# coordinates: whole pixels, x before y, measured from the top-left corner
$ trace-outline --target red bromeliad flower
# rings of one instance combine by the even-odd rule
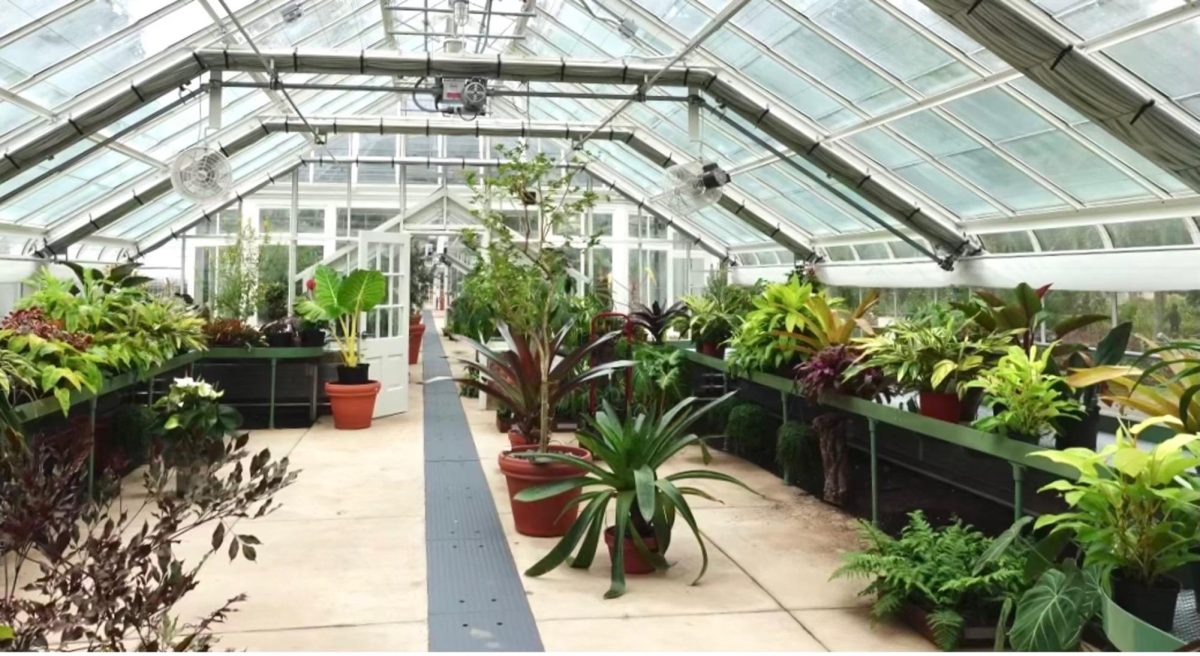
[[[316,282],[314,278],[307,279],[305,284],[306,288],[309,292],[313,292],[316,286]]]

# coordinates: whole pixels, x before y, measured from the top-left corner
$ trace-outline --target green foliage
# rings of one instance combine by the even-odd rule
[[[163,453],[164,461],[169,467],[192,468],[198,466],[208,466],[220,460],[226,448],[225,438],[233,436],[242,421],[239,413],[231,407],[220,404],[219,400],[223,394],[205,382],[186,377],[175,379],[167,394],[155,402],[154,407],[161,421],[157,431],[162,437],[164,446]]]
[[[413,242],[410,249],[410,305],[412,314],[419,314],[433,289],[435,272],[433,264],[425,255],[421,244]]]
[[[778,420],[761,407],[753,403],[742,403],[731,409],[724,432],[731,445],[731,451],[739,456],[755,458],[770,456],[773,448],[772,439],[779,427]]]
[[[1066,381],[1079,389],[1104,384],[1109,391],[1102,398],[1127,410],[1133,410],[1151,417],[1166,417],[1165,424],[1178,431],[1192,433],[1200,432],[1200,342],[1176,342],[1160,346],[1146,340],[1151,347],[1134,366],[1119,365],[1109,359],[1110,364],[1096,366],[1074,372]]]
[[[71,393],[84,391],[97,392],[103,383],[103,375],[100,368],[101,358],[90,352],[83,352],[65,342],[48,340],[35,334],[18,334],[5,330],[0,332],[0,343],[8,350],[32,364],[36,371],[32,381],[36,390],[44,394],[53,395],[58,402],[65,416],[69,410]]]
[[[975,425],[981,430],[998,433],[1014,438],[1035,442],[1044,433],[1054,429],[1061,418],[1077,416],[1081,413],[1078,401],[1065,393],[1065,379],[1050,372],[1054,344],[1041,348],[1030,346],[1028,350],[1012,345],[993,367],[980,372],[977,379],[967,383],[965,387],[982,389],[985,395],[984,402],[992,406],[995,412],[992,416],[978,420]]]
[[[686,359],[682,351],[673,347],[639,342],[633,349],[633,376],[634,398],[640,408],[652,414],[660,413],[681,398],[683,393]]]
[[[314,273],[315,286],[311,297],[297,303],[297,311],[308,321],[336,324],[339,329],[333,332],[343,363],[348,367],[358,367],[362,357],[359,324],[361,315],[372,310],[386,299],[387,283],[382,273],[375,270],[356,269],[346,276],[325,265],[320,265]]]
[[[897,540],[867,522],[862,522],[860,530],[866,549],[844,554],[844,563],[831,578],[868,578],[872,581],[859,595],[876,597],[872,609],[873,621],[894,616],[908,603],[927,611],[939,649],[954,650],[960,640],[966,617],[974,611],[988,611],[998,608],[1001,601],[1021,586],[1024,556],[1014,553],[1002,553],[979,565],[992,543],[991,539],[959,521],[935,530],[920,511],[914,511]]]
[[[705,343],[720,344],[731,338],[741,323],[746,313],[753,309],[753,299],[761,293],[761,288],[736,286],[728,283],[728,270],[723,267],[711,276],[702,295],[686,295],[682,299],[690,314],[690,319],[682,318],[676,326],[680,331],[690,333],[692,339],[696,344]]]
[[[480,179],[472,173],[468,173],[468,183],[473,193],[471,212],[483,225],[483,234],[466,230],[463,241],[485,261],[492,288],[492,315],[514,332],[529,338],[529,345],[538,355],[539,376],[539,430],[543,447],[548,446],[554,403],[550,398],[551,370],[557,348],[562,345],[564,332],[556,327],[555,317],[560,316],[575,283],[568,272],[568,252],[577,249],[569,237],[565,243],[551,240],[552,236],[567,234],[600,199],[599,195],[574,185],[576,167],[583,163],[574,153],[568,167],[562,167],[543,152],[530,156],[524,143],[512,148],[497,145],[496,150],[503,159],[493,174]],[[590,237],[577,246],[587,248],[595,244],[597,237]],[[504,209],[514,209],[516,213],[506,214]]]
[[[178,299],[157,297],[146,289],[147,278],[133,275],[134,265],[124,265],[105,271],[70,264],[77,279],[71,283],[43,269],[29,281],[35,290],[17,304],[18,309],[41,308],[49,318],[61,323],[65,330],[82,332],[92,337],[86,353],[108,373],[120,373],[131,370],[141,373],[154,369],[181,352],[204,349],[203,322],[195,312]]]
[[[218,290],[214,299],[215,310],[218,316],[230,318],[244,319],[253,316],[263,299],[266,291],[260,284],[260,267],[269,238],[264,235],[260,236],[251,225],[245,223],[238,233],[235,242],[229,246],[221,247],[218,252]]]
[[[1052,315],[1043,302],[1050,291],[1050,285],[1035,289],[1026,283],[1020,283],[1007,300],[991,292],[982,290],[976,291],[974,297],[965,303],[952,303],[953,307],[960,310],[984,331],[992,333],[1013,333],[1015,343],[1028,351],[1039,336],[1041,327],[1047,323]],[[1080,329],[1110,319],[1106,314],[1085,314],[1063,318],[1050,328],[1056,342],[1061,342],[1070,334]]]
[[[592,428],[578,434],[579,444],[593,453],[601,461],[595,463],[567,454],[545,453],[536,457],[573,465],[586,473],[582,476],[526,489],[514,496],[515,501],[531,502],[553,497],[567,491],[585,489],[575,502],[583,506],[576,521],[549,554],[525,572],[530,576],[541,575],[561,565],[579,548],[571,567],[585,569],[591,565],[601,536],[608,522],[606,512],[610,503],[615,506],[615,540],[617,547],[612,560],[611,585],[604,597],[614,598],[622,595],[626,590],[623,540],[630,538],[640,556],[661,571],[670,567],[664,557],[671,543],[671,533],[677,517],[682,518],[694,535],[701,549],[702,565],[693,585],[703,577],[708,565],[707,549],[687,497],[692,496],[713,499],[708,493],[689,484],[696,480],[716,480],[749,488],[733,477],[707,469],[687,470],[660,477],[658,469],[676,454],[694,445],[700,448],[706,465],[710,455],[697,434],[688,432],[700,416],[730,395],[692,411],[696,398],[685,399],[658,417],[643,414],[621,420],[607,403],[597,416]],[[645,538],[655,538],[657,549],[652,551],[647,547]]]
[[[797,485],[816,496],[822,494],[824,486],[824,471],[820,450],[819,440],[811,432],[807,424],[795,421],[789,421],[780,426],[777,436],[776,463],[782,468],[785,483]]]
[[[1136,437],[1143,430],[1158,420],[1149,420],[1130,430],[1119,430],[1116,441],[1097,452],[1082,448],[1037,452],[1032,455],[1072,467],[1080,473],[1074,482],[1062,479],[1047,484],[1040,490],[1059,492],[1070,509],[1065,513],[1041,515],[1034,528],[1051,527],[1056,532],[1070,532],[1085,555],[1085,564],[1117,570],[1122,576],[1151,585],[1172,570],[1200,558],[1191,551],[1200,526],[1200,491],[1193,482],[1181,483],[1181,477],[1190,475],[1200,463],[1200,436],[1184,434],[1176,435],[1147,451],[1139,448]]]
[[[0,350],[0,455],[5,451],[10,437],[21,435],[21,422],[15,411],[15,404],[19,394],[32,388],[37,377],[37,369],[30,360],[19,353],[6,348]]]
[[[962,318],[950,315],[936,322],[928,320],[902,320],[889,326],[877,335],[860,339],[856,343],[864,355],[848,375],[854,375],[869,367],[877,367],[903,391],[956,392],[979,371],[997,360],[1005,353],[1013,335],[1008,333],[990,333],[975,339],[967,337],[971,332],[969,322]]]
[[[1023,593],[1017,602],[1013,624],[1008,636],[1013,648],[1019,651],[1059,652],[1075,650],[1080,642],[1085,625],[1100,612],[1102,599],[1098,571],[1094,568],[1081,570],[1070,560],[1060,568],[1052,568],[1045,571],[1030,588]]]
[[[878,291],[868,293],[853,311],[842,310],[843,299],[829,296],[825,290],[816,290],[810,282],[802,282],[802,276],[793,275],[787,283],[768,284],[760,296],[754,299],[754,309],[748,313],[730,343],[734,350],[728,361],[732,371],[778,371],[806,357],[830,347],[849,344],[856,328],[870,334],[871,330],[864,318],[878,300]]]
[[[680,301],[666,307],[662,306],[657,300],[650,305],[634,304],[630,316],[630,321],[636,326],[646,331],[652,342],[665,345],[667,329],[677,323],[686,323],[688,310],[687,305]]]

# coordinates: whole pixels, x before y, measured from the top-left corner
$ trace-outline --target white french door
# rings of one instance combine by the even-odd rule
[[[408,344],[409,316],[410,236],[406,233],[377,232],[364,230],[359,233],[359,268],[377,270],[383,274],[387,289],[385,300],[365,316],[363,336],[364,362],[370,364],[371,379],[380,381],[382,387],[375,406],[375,418],[408,411],[409,348]]]

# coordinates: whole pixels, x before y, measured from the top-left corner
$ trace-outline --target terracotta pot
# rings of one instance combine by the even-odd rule
[[[623,569],[626,574],[649,574],[655,571],[655,566],[643,559],[631,537],[626,536],[623,541]],[[611,558],[615,559],[616,555],[615,548],[616,539],[615,534],[615,527],[609,527],[605,530],[604,537]],[[649,537],[643,536],[643,542],[649,551],[657,553],[658,549],[656,540],[653,536]]]
[[[536,440],[528,439],[520,429],[512,425],[511,420],[509,423],[508,436],[511,447],[515,448],[536,445]]]
[[[957,423],[962,415],[961,402],[956,393],[941,393],[929,391],[920,391],[919,396],[919,407],[921,415],[952,423]]]
[[[330,382],[325,383],[325,390],[330,402],[335,428],[342,430],[354,430],[370,428],[376,399],[382,385],[377,381],[370,381],[365,384],[348,385]]]
[[[539,463],[527,458],[513,457],[512,452],[536,451],[537,445],[518,446],[501,453],[498,458],[499,465],[506,478],[516,531],[524,535],[542,537],[562,537],[577,517],[578,507],[569,503],[581,493],[578,489],[536,502],[518,502],[511,498],[524,489],[556,481],[583,476],[583,471],[566,463],[552,462]],[[570,454],[590,461],[591,455],[586,449],[561,445],[551,445],[550,452]]]
[[[422,323],[414,323],[410,322],[409,333],[409,364],[414,365],[418,364],[423,336],[426,330],[426,326]]]

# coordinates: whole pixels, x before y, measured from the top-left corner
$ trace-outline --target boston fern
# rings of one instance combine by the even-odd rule
[[[864,521],[860,532],[867,548],[844,555],[845,564],[833,573],[832,579],[860,577],[874,579],[860,594],[877,596],[872,608],[872,620],[896,616],[909,603],[925,611],[937,645],[941,650],[953,650],[960,642],[968,615],[998,609],[999,603],[1021,585],[1024,559],[1020,554],[1008,554],[992,559],[980,568],[979,563],[992,544],[992,539],[958,521],[939,529],[932,527],[920,511],[913,511],[898,540]]]

